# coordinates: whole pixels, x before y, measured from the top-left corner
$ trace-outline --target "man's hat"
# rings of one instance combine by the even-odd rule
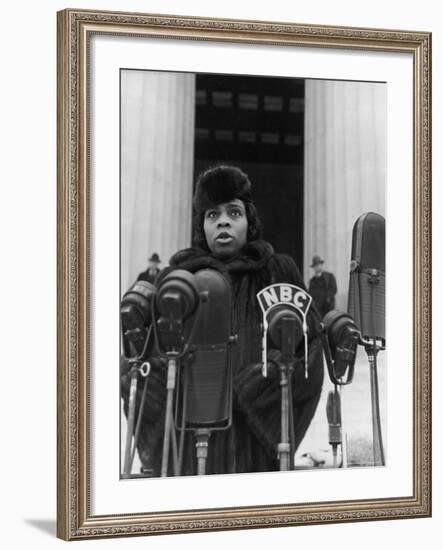
[[[161,260],[160,260],[159,256],[155,251],[148,260],[149,261],[160,263]]]
[[[317,265],[322,264],[324,263],[324,259],[323,261],[320,256],[316,255],[314,257],[313,255],[312,263],[310,267],[312,268],[316,266]]]
[[[231,201],[234,199],[239,199],[246,203],[252,201],[251,192],[251,183],[247,175],[238,167],[227,165],[218,165],[203,172],[198,178],[195,193],[193,200],[193,205],[198,214],[214,206]]]

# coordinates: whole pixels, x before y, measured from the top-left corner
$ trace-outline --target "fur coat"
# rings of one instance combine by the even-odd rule
[[[238,344],[232,347],[233,383],[233,424],[228,430],[212,432],[209,442],[209,453],[206,469],[207,473],[228,473],[278,470],[277,445],[280,439],[281,407],[281,395],[278,363],[279,353],[276,349],[268,352],[268,378],[263,378],[261,367],[261,327],[262,317],[256,295],[262,288],[274,283],[289,283],[305,288],[300,273],[292,258],[285,255],[275,254],[270,244],[260,239],[246,244],[238,256],[227,261],[222,261],[203,249],[191,248],[180,251],[171,258],[170,265],[159,275],[159,282],[170,270],[179,268],[193,272],[207,268],[217,269],[230,279],[232,296],[232,334],[238,334]],[[323,362],[321,345],[315,329],[316,321],[312,314],[308,314],[309,338],[309,376],[305,380],[303,348],[299,350],[292,379],[292,407],[294,422],[295,448],[299,445],[312,419],[320,396],[323,379]],[[147,399],[143,414],[138,446],[138,451],[143,467],[152,470],[154,476],[160,475],[166,395],[166,367],[159,358],[154,358],[151,373],[148,378]],[[190,475],[196,473],[195,440],[193,432],[186,432],[182,475]],[[121,393],[127,415],[129,381],[127,367],[122,362]],[[139,383],[138,403],[142,391]]]

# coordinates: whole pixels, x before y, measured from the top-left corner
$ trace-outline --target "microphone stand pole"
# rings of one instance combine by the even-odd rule
[[[295,320],[291,317],[282,319],[281,332],[281,340],[282,362],[280,365],[281,406],[281,440],[277,447],[280,467],[280,471],[286,471],[290,470],[292,461],[290,456],[294,451],[291,447],[289,433],[289,407],[292,407],[292,403],[289,403],[289,382],[291,378],[290,374],[292,371],[295,358],[295,349],[296,345],[295,338]]]
[[[161,477],[166,477],[168,470],[169,454],[171,439],[172,437],[173,455],[174,475],[179,475],[178,468],[178,463],[177,444],[173,418],[173,399],[176,382],[177,362],[176,357],[171,354],[168,360],[167,383],[166,387],[167,391],[166,412],[164,430],[163,447],[161,471]]]
[[[123,478],[130,478],[133,461],[135,450],[137,444],[138,434],[134,437],[134,449],[132,449],[132,440],[135,418],[136,399],[138,382],[138,376],[139,372],[143,372],[144,377],[149,374],[150,366],[144,375],[144,371],[140,371],[140,365],[141,361],[138,359],[131,359],[132,366],[129,373],[130,377],[129,405],[127,423],[127,427],[125,451],[123,474]],[[131,354],[135,357],[137,356],[137,351],[132,340],[129,344]],[[149,338],[149,334],[146,339],[142,356],[144,355]]]
[[[329,426],[329,442],[332,447],[333,459],[333,468],[338,468],[338,447],[341,446],[342,452],[342,466],[343,464],[344,448],[342,438],[342,423],[341,416],[342,418],[341,406],[340,387],[338,384],[334,384],[334,391],[329,392],[327,402],[327,418]]]
[[[129,397],[129,406],[127,422],[127,426],[126,441],[124,461],[123,478],[129,478],[130,476],[132,464],[132,440],[135,417],[136,396],[138,381],[138,370],[136,367],[132,367],[130,375],[131,379]]]
[[[281,405],[281,440],[278,446],[278,457],[280,465],[280,471],[285,471],[289,470],[290,460],[289,428],[289,423],[288,419],[289,415],[288,379],[287,365],[284,364],[280,366]]]
[[[376,327],[375,300],[375,292],[376,286],[380,281],[380,272],[374,268],[371,272],[368,278],[371,290],[370,295],[372,331],[373,335],[369,341],[365,342],[365,348],[368,358],[370,369],[371,403],[372,415],[373,449],[373,454],[374,466],[385,465],[381,428],[379,393],[377,366],[377,355],[380,348],[377,346]]]
[[[147,382],[147,378],[150,372],[151,367],[149,362],[143,362],[140,366],[140,361],[136,360],[130,371],[131,382],[129,396],[129,405],[127,425],[126,442],[124,459],[123,478],[127,479],[131,477],[131,471],[137,445],[140,429],[143,410],[146,398]],[[132,436],[134,428],[137,389],[138,383],[138,379],[139,373],[145,380],[142,397],[140,402],[137,422],[134,435],[134,441],[132,446]]]
[[[347,419],[344,411],[343,402],[343,394],[344,386],[340,384],[337,388],[340,401],[340,408],[341,432],[341,455],[342,453],[341,462],[341,468],[348,468],[348,439],[346,420]]]
[[[202,428],[196,430],[196,440],[197,438],[196,446],[197,468],[197,475],[206,475],[206,463],[208,455],[208,443],[210,435],[210,430]]]
[[[371,406],[372,416],[373,449],[373,456],[374,466],[385,465],[385,461],[381,429],[379,394],[378,376],[377,369],[377,359],[378,349],[375,337],[372,344],[365,346],[365,348],[368,358],[370,369]]]

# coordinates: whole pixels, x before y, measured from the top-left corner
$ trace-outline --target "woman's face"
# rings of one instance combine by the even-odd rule
[[[233,199],[232,201],[220,204],[212,208],[205,211],[203,228],[208,246],[213,253],[222,258],[230,258],[236,255],[247,242],[247,235],[248,223],[244,202],[238,199]]]

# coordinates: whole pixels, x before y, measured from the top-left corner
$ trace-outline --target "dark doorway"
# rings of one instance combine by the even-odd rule
[[[238,166],[248,174],[253,185],[253,196],[264,227],[264,238],[272,244],[276,252],[289,254],[303,271],[303,163],[304,121],[304,80],[286,78],[198,74],[196,80],[195,162],[194,166],[195,178],[203,169],[220,162],[230,163]]]

